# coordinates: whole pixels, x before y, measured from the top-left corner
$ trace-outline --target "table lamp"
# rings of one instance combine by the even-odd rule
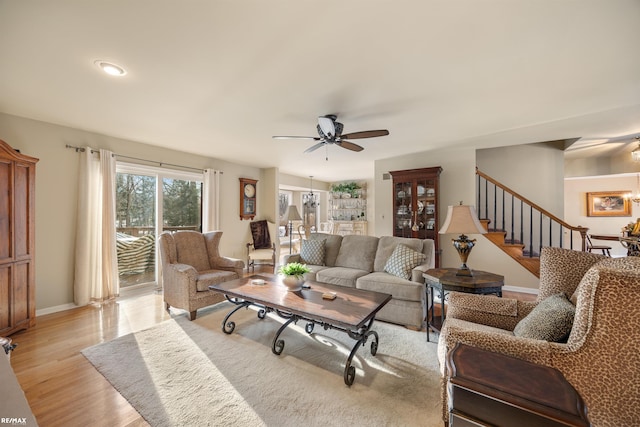
[[[289,205],[286,210],[284,217],[288,221],[290,241],[290,254],[292,254],[292,230],[293,226],[292,221],[298,221],[302,220],[302,219],[295,205]]]
[[[467,238],[466,234],[485,234],[486,231],[478,219],[474,207],[466,205],[464,206],[461,201],[459,206],[448,206],[447,216],[442,227],[439,231],[439,234],[461,234],[458,238],[452,239],[453,245],[459,254],[462,264],[456,273],[457,276],[465,276],[470,277],[474,275],[466,264],[467,260],[476,240]]]

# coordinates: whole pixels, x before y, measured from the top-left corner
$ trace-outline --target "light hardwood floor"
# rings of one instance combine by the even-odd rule
[[[84,348],[150,327],[174,316],[186,316],[186,312],[172,309],[171,316],[165,311],[161,295],[151,290],[137,292],[100,307],[83,307],[38,317],[36,326],[30,330],[16,333],[10,337],[19,345],[11,355],[11,363],[34,414],[40,426],[144,426],[148,425],[129,403],[102,377],[80,352]],[[504,292],[505,296],[532,299],[536,296]]]

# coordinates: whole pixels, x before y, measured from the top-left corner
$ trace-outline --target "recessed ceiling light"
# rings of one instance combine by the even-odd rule
[[[122,76],[126,75],[126,70],[123,68],[113,63],[101,60],[97,60],[93,62],[96,65],[106,73],[113,76]]]

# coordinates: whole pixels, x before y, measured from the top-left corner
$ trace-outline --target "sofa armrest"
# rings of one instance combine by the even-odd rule
[[[292,253],[294,254],[285,255],[283,259],[283,264],[285,264],[293,262],[300,262],[300,254],[298,253]]]
[[[424,279],[423,274],[424,273],[428,270],[434,268],[429,264],[431,263],[427,263],[419,265],[411,270],[411,281],[420,283],[424,283]]]
[[[512,331],[517,323],[530,313],[537,303],[530,301],[520,301],[515,299],[503,298],[491,295],[478,295],[455,292],[451,292],[448,297],[447,317],[456,318],[470,322],[482,324],[498,328]]]

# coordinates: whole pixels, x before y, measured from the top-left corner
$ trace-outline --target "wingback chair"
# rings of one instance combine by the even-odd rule
[[[542,248],[539,296],[536,301],[525,302],[511,299],[451,292],[449,297],[447,317],[439,338],[438,353],[442,376],[443,417],[446,423],[448,409],[446,355],[458,342],[482,348],[558,369],[577,390],[587,405],[590,420],[594,426],[640,426],[640,354],[637,347],[640,342],[640,257],[610,258],[602,255],[556,248]],[[547,298],[563,292],[575,306],[574,319],[566,342],[551,342],[514,335],[515,326]]]
[[[181,231],[176,233],[164,232],[159,236],[159,247],[162,270],[162,282],[164,298],[167,311],[172,307],[188,310],[190,320],[195,320],[197,309],[221,302],[225,298],[222,294],[211,291],[207,288],[211,285],[240,278],[243,274],[244,261],[219,255],[219,243],[223,233],[219,231],[201,233],[194,231]]]

